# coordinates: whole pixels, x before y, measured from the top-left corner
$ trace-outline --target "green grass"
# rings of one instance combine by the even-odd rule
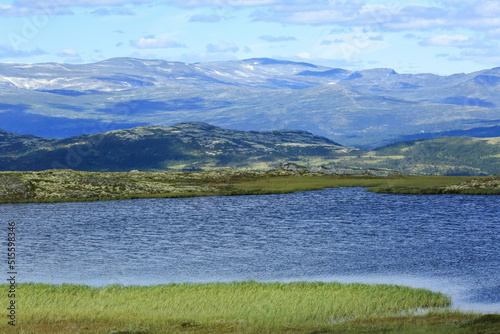
[[[500,195],[500,177],[479,177],[457,176],[398,176],[388,179],[387,185],[383,185],[367,190],[378,193],[409,194],[419,195],[426,194],[460,194],[483,195]]]
[[[300,175],[292,175],[264,177],[258,179],[235,183],[234,187],[237,192],[248,194],[288,193],[293,192],[315,190],[319,190],[327,188],[350,187],[375,187],[387,184],[388,178],[371,176],[358,176],[354,175],[348,176],[337,176],[310,174],[306,174]]]
[[[444,193],[487,194],[500,194],[500,177],[431,176],[411,176],[399,175],[391,176],[355,175],[326,175],[304,171],[269,171],[261,172],[253,171],[221,170],[197,172],[162,172],[116,173],[87,172],[67,170],[49,170],[41,172],[0,172],[0,203],[59,202],[112,200],[144,198],[156,198],[241,195],[284,193],[342,187],[372,187],[374,192],[410,194],[440,194]]]
[[[250,281],[246,282],[197,284],[172,284],[153,286],[118,286],[94,287],[74,285],[18,284],[16,293],[17,319],[18,323],[15,329],[20,333],[109,333],[113,331],[125,333],[341,333],[370,333],[374,329],[397,333],[403,325],[409,332],[423,326],[433,330],[442,329],[445,333],[462,328],[468,334],[465,324],[491,327],[495,325],[480,323],[479,315],[462,313],[443,309],[451,304],[450,298],[440,293],[394,285],[381,285],[326,283],[319,282],[263,283]],[[14,330],[4,320],[0,325],[0,332],[13,334]],[[7,294],[0,294],[1,305],[8,305]],[[0,285],[0,289],[8,291],[7,285]],[[430,331],[418,333],[436,333]]]
[[[273,193],[301,191],[343,187],[372,187],[376,188],[393,187],[414,187],[418,188],[441,187],[458,184],[466,181],[472,179],[472,177],[462,176],[410,176],[400,175],[385,177],[381,177],[366,175],[348,175],[344,176],[330,175],[304,174],[306,175],[299,175],[276,177],[261,178],[236,184],[237,189],[245,191],[258,193],[259,191]]]

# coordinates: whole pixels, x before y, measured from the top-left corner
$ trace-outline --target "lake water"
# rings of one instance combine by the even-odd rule
[[[116,284],[141,285],[175,282],[200,282],[246,280],[271,281],[332,281],[400,284],[440,291],[452,296],[455,306],[465,310],[500,313],[500,196],[435,195],[425,196],[377,194],[365,192],[363,188],[342,188],[280,195],[160,199],[76,203],[0,205],[0,216],[5,226],[11,220],[16,222],[17,232],[18,280],[22,282],[69,283],[96,285]]]

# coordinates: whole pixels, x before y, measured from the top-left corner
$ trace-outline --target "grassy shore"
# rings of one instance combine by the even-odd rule
[[[183,197],[225,195],[238,195],[284,193],[342,187],[372,187],[374,192],[414,194],[441,194],[445,193],[478,194],[500,194],[500,177],[407,176],[401,175],[386,176],[360,175],[326,175],[304,171],[290,171],[280,170],[259,172],[255,171],[223,170],[196,172],[139,172],[105,173],[68,170],[50,170],[38,172],[0,172],[0,203],[49,202],[87,201],[144,198]]]
[[[260,283],[251,282],[195,284],[173,284],[153,286],[118,286],[94,287],[74,285],[18,284],[16,291],[16,327],[9,326],[6,319],[0,324],[0,332],[7,333],[182,333],[478,333],[477,328],[486,329],[480,333],[497,333],[500,328],[499,316],[490,316],[489,322],[481,315],[460,312],[444,309],[451,304],[450,298],[440,293],[394,285],[377,285],[310,282],[280,283]],[[8,305],[7,293],[0,295],[2,305]],[[8,285],[0,285],[3,292],[8,290]]]
[[[500,195],[500,176],[480,177],[458,177],[436,176],[401,176],[400,179],[388,185],[382,185],[368,190],[370,191],[380,193],[407,194],[413,194],[417,195],[426,194],[459,194],[482,195]]]

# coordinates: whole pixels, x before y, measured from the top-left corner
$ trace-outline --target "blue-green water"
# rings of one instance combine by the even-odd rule
[[[18,239],[18,280],[26,282],[105,284],[154,284],[189,281],[195,282],[245,280],[276,281],[311,280],[401,284],[441,291],[452,296],[457,307],[486,312],[500,312],[500,196],[435,195],[425,196],[375,194],[366,192],[361,188],[343,188],[279,195],[136,200],[78,203],[0,205],[0,214],[5,226],[8,220],[16,220]]]

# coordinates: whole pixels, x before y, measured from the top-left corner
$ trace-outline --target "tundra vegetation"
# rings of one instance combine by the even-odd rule
[[[371,285],[356,283],[349,284],[316,282],[266,283],[249,281],[224,283],[188,283],[151,286],[128,286],[112,285],[101,287],[68,284],[56,285],[23,283],[18,285],[16,298],[19,302],[16,327],[8,325],[6,320],[0,324],[0,332],[5,333],[100,333],[106,334],[145,333],[422,333],[497,333],[500,329],[500,315],[483,315],[459,312],[450,308],[451,299],[441,293],[395,285]],[[8,303],[7,294],[1,294],[0,299],[3,306]],[[4,284],[0,287],[5,291],[9,287]]]
[[[246,171],[227,169],[209,171],[187,172],[89,172],[70,170],[49,170],[37,172],[0,172],[0,203],[50,202],[87,201],[145,198],[156,198],[231,195],[249,195],[279,193],[284,193],[342,187],[370,187],[369,191],[389,193],[412,194],[500,194],[500,177],[438,176],[419,176],[397,175],[382,176],[369,174],[351,175],[328,175],[299,168],[297,170]]]

